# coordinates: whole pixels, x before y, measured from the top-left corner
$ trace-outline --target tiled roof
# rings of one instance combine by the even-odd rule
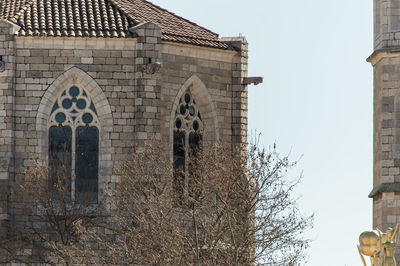
[[[34,0],[23,8],[10,20],[22,27],[18,34],[21,36],[50,36],[85,37],[125,37],[129,34],[129,27],[134,25],[133,21],[124,14],[110,1],[104,0]]]
[[[162,40],[225,49],[229,49],[228,45],[219,41],[217,34],[170,12],[145,0],[0,0],[0,18],[8,20],[20,26],[19,36],[54,36],[77,37],[99,37],[122,38],[128,37],[133,35],[129,31],[129,27],[136,25],[142,22],[152,22],[157,23],[162,28]]]
[[[157,23],[161,27],[163,36],[162,39],[168,41],[172,41],[212,47],[225,49],[229,48],[226,44],[222,43],[218,40],[218,34],[211,31],[162,8],[145,0],[113,0],[117,5],[136,22],[143,22],[151,21]]]
[[[30,0],[1,0],[0,3],[0,18],[3,19],[10,19],[15,16],[18,11],[19,11],[25,6],[31,2]]]

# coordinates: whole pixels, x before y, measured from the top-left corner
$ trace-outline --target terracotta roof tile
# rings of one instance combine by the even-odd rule
[[[14,16],[8,19],[22,27],[18,34],[20,36],[54,36],[77,37],[110,37],[114,38],[131,36],[128,28],[135,25],[132,19],[130,19],[117,7],[109,0],[36,0],[27,4],[24,9],[19,12]]]
[[[1,0],[0,3],[0,18],[3,19],[9,19],[16,15],[22,8],[31,2],[30,0]]]
[[[168,34],[163,34],[162,37],[163,40],[167,41],[183,43],[196,45],[201,46],[217,48],[224,49],[228,49],[229,47],[228,45],[217,40],[203,39],[189,37],[185,36]]]
[[[129,32],[129,28],[142,22],[153,22],[159,24],[162,30],[162,39],[165,41],[177,42],[223,49],[229,49],[228,45],[219,41],[217,34],[209,30],[164,9],[145,0],[0,0],[0,18],[8,20],[19,25],[21,28],[17,35],[22,36],[54,36],[77,37],[98,37],[121,38],[132,37],[132,33]]]
[[[136,22],[138,23],[151,21],[157,23],[162,28],[162,40],[171,41],[218,48],[223,49],[229,49],[228,45],[219,41],[218,34],[215,33],[188,20],[181,17],[146,0],[114,0],[114,3],[118,6]]]

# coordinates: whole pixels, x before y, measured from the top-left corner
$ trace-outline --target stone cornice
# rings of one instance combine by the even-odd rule
[[[381,60],[385,58],[389,58],[400,57],[400,47],[389,47],[385,48],[381,48],[374,51],[366,60],[372,64],[372,66],[374,66]]]
[[[372,190],[368,196],[370,198],[372,198],[384,192],[400,192],[400,183],[381,183],[381,184],[377,186]]]

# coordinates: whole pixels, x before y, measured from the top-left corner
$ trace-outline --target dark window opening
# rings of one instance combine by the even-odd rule
[[[49,161],[50,181],[50,185],[55,185],[61,180],[66,185],[68,185],[68,190],[71,191],[71,176],[72,154],[72,131],[70,127],[64,126],[54,126],[49,129]]]
[[[77,195],[80,196],[80,193],[84,192],[93,193],[93,196],[91,198],[98,192],[98,162],[99,152],[98,148],[99,138],[98,129],[95,127],[78,127],[76,130],[76,145],[75,178],[75,187]]]
[[[184,182],[185,160],[185,133],[183,132],[175,131],[174,134],[174,145],[173,149],[174,159],[174,185],[175,191],[176,191],[180,201],[182,200],[181,196],[183,195],[184,191]]]
[[[179,202],[182,203],[183,196],[195,197],[198,192],[194,190],[196,180],[189,180],[195,178],[193,168],[194,166],[190,159],[195,157],[201,145],[203,125],[199,109],[189,90],[183,94],[179,102],[179,104],[175,113],[173,143],[174,181],[174,186]]]
[[[96,109],[90,97],[79,87],[73,86],[63,92],[53,106],[48,123],[49,123],[49,162],[50,184],[54,184],[61,180],[68,185],[68,190],[72,199],[83,200],[90,200],[90,202],[97,202],[99,165],[99,122]]]

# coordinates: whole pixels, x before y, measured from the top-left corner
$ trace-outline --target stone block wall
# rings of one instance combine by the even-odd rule
[[[161,56],[161,28],[157,25],[150,22],[146,22],[129,29],[139,36],[137,39],[135,65],[135,76],[136,80],[135,87],[136,94],[134,107],[135,107],[135,143],[143,146],[145,140],[152,136],[160,140],[160,109],[162,108],[160,105],[161,81],[161,74],[158,67],[161,67],[162,63]]]
[[[23,38],[16,37],[15,52],[15,89],[14,106],[15,110],[13,127],[14,145],[15,183],[20,183],[24,181],[26,168],[32,164],[32,159],[39,158],[47,159],[48,149],[48,134],[47,121],[52,108],[57,98],[64,91],[75,85],[84,89],[92,99],[97,110],[100,121],[99,166],[99,188],[101,192],[106,182],[115,182],[115,177],[112,172],[115,162],[121,161],[131,149],[134,143],[135,114],[134,105],[136,96],[135,87],[135,39],[106,39],[36,38],[29,37]],[[19,208],[11,202],[9,211],[11,224],[15,226],[23,226]]]
[[[396,56],[392,53],[390,58],[384,56],[377,58],[373,61],[374,69],[374,189],[370,195],[373,199],[373,227],[378,228],[383,231],[390,227],[394,229],[396,225],[400,220],[400,119],[400,52]],[[399,260],[399,249],[397,252]]]
[[[109,160],[119,160],[128,152],[133,141],[134,123],[134,112],[135,88],[134,65],[135,61],[134,54],[135,40],[111,40],[107,43],[101,39],[83,39],[77,40],[65,39],[47,40],[43,38],[31,38],[27,42],[26,38],[22,38],[17,41],[16,55],[16,95],[15,100],[16,116],[15,128],[16,170],[17,178],[22,178],[26,167],[29,163],[29,153],[38,154],[46,154],[48,150],[42,150],[38,143],[39,139],[37,135],[36,128],[39,105],[49,87],[72,68],[77,68],[87,75],[91,80],[86,83],[94,82],[103,92],[109,105],[113,123],[112,128],[108,128],[109,136],[104,136],[111,144],[113,157]],[[82,81],[77,77],[71,75],[71,80],[65,84],[65,89],[75,83],[79,85]],[[101,110],[104,106],[96,106],[96,109]],[[59,95],[51,95],[55,98]],[[55,103],[53,99],[50,103]]]
[[[400,2],[396,0],[374,0],[374,6],[375,10],[374,17],[374,34],[375,32],[374,45],[375,49],[379,49],[387,47],[396,46],[400,46]]]
[[[119,182],[114,170],[135,145],[143,146],[145,140],[152,136],[169,143],[172,151],[172,132],[174,115],[180,98],[187,89],[191,89],[193,96],[199,107],[205,127],[205,140],[210,141],[218,140],[233,144],[246,143],[247,131],[247,87],[243,85],[243,78],[247,76],[247,42],[243,39],[225,39],[237,50],[223,50],[176,43],[161,42],[161,29],[154,23],[144,23],[130,29],[138,37],[129,39],[37,37],[14,37],[15,27],[11,24],[0,22],[0,55],[5,62],[5,71],[0,73],[0,147],[0,229],[6,228],[4,221],[17,227],[23,227],[26,220],[19,206],[8,200],[7,194],[8,186],[13,183],[18,184],[25,182],[25,169],[30,166],[35,158],[47,159],[48,151],[48,121],[53,105],[62,92],[73,86],[77,86],[85,90],[93,101],[97,110],[100,124],[99,179],[100,192],[104,188],[103,183]]]
[[[232,66],[232,136],[232,142],[236,144],[240,144],[247,143],[247,136],[248,114],[248,86],[244,84],[244,78],[247,77],[248,71],[248,44],[245,38],[224,38],[223,40],[238,50],[238,56],[235,57]]]
[[[388,80],[389,76],[393,73],[387,73],[388,68],[381,64],[375,66],[374,72],[376,77],[374,87],[375,85],[374,96],[374,188],[379,186],[382,183],[394,183],[394,175],[389,176],[389,169],[394,167],[394,160],[392,150],[394,143],[394,137],[392,133],[392,128],[387,128],[388,124],[394,122],[394,99],[396,88],[393,83]],[[382,230],[388,225],[388,221],[381,214],[388,211],[383,209],[382,200],[386,200],[386,192],[385,195],[377,194],[374,199],[374,227],[378,227]],[[385,127],[381,127],[384,123]]]
[[[15,77],[15,49],[14,34],[19,28],[12,24],[4,21],[0,21],[0,105],[0,235],[4,234],[7,223],[9,217],[8,212],[8,199],[9,181],[13,179],[14,168],[13,162],[14,158],[13,154],[14,150],[14,111],[15,97],[14,85]]]
[[[237,52],[195,47],[183,44],[164,44],[162,58],[163,65],[162,70],[162,87],[161,102],[162,126],[161,131],[164,140],[171,142],[172,148],[172,132],[174,115],[180,98],[185,91],[190,88],[196,101],[200,106],[201,114],[205,124],[205,140],[212,141],[218,140],[230,143],[233,141],[233,99],[234,95],[233,88],[233,79],[232,70]]]

